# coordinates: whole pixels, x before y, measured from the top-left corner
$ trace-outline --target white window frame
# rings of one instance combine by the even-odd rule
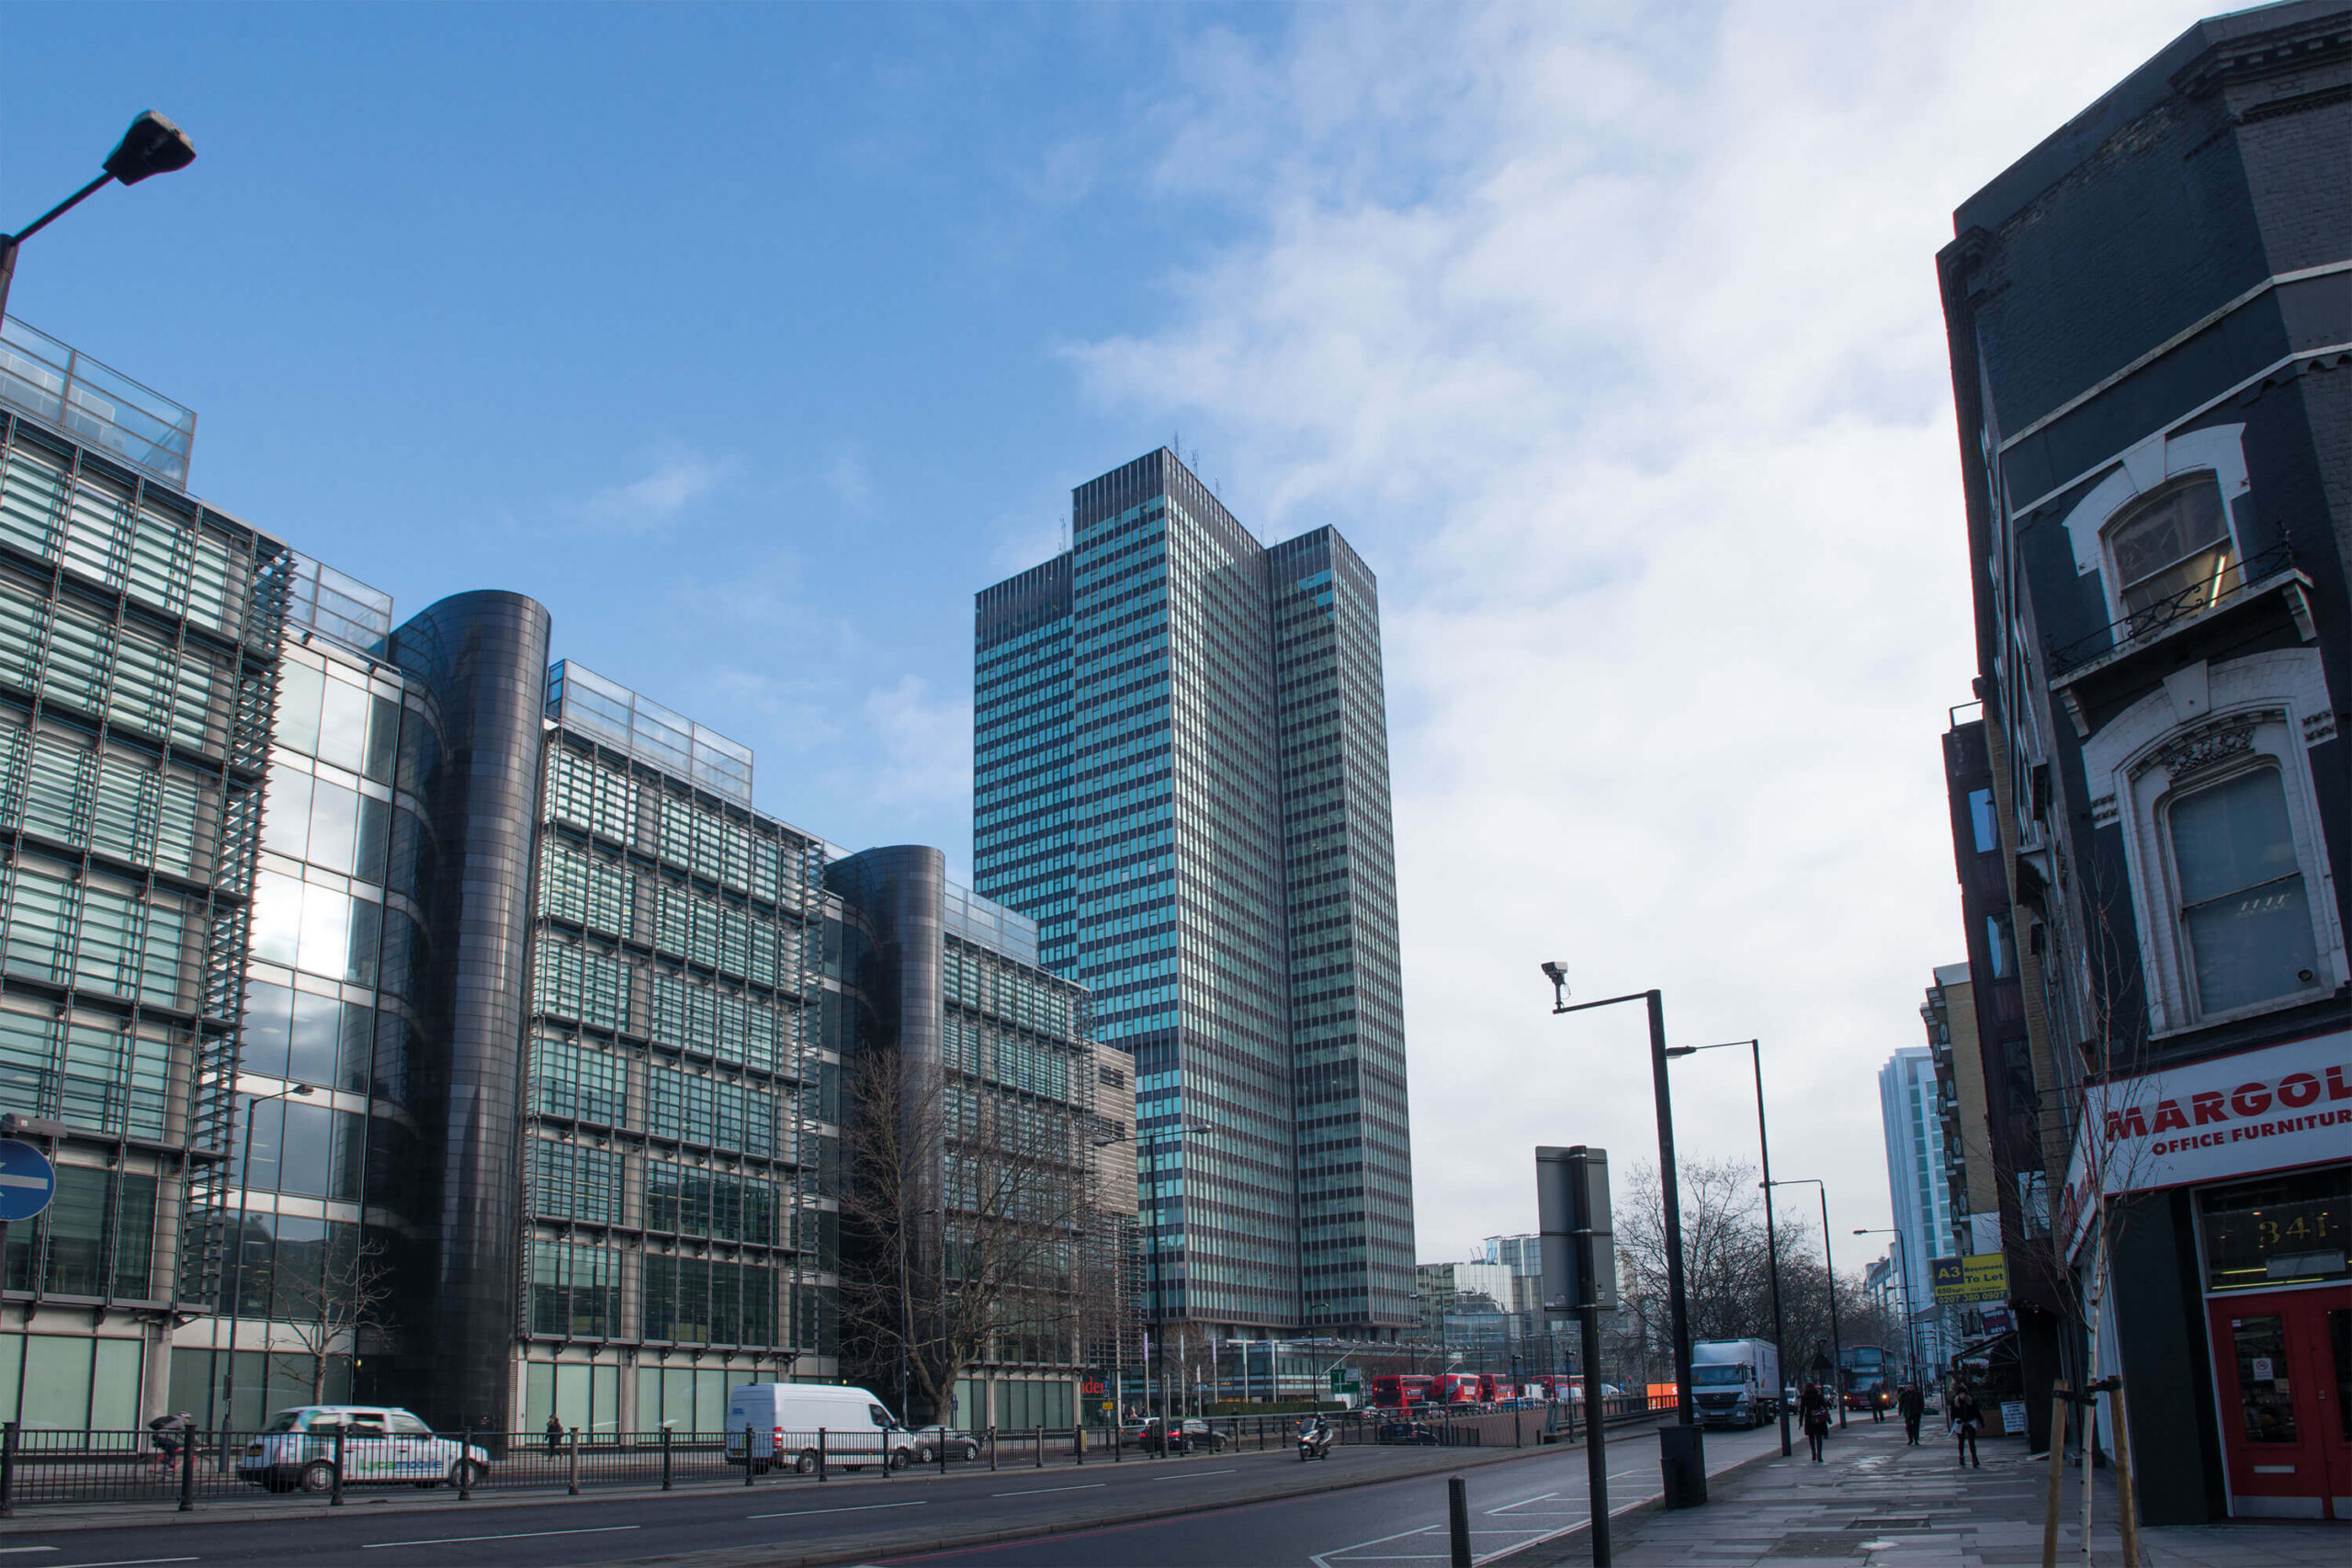
[[[2123,583],[2108,545],[2109,525],[2145,496],[2200,471],[2211,470],[2220,490],[2233,560],[2241,564],[2246,558],[2238,502],[2250,488],[2242,439],[2244,424],[2214,425],[2171,437],[2160,433],[2120,455],[2116,467],[2067,513],[2064,525],[2071,541],[2078,575],[2099,574],[2109,623],[2123,622],[2130,614],[2122,601]]]
[[[2084,761],[2095,827],[2121,827],[2151,1032],[2160,1037],[2305,1003],[2333,992],[2347,977],[2346,951],[2307,750],[2336,735],[2318,649],[2302,648],[2268,651],[2218,664],[2188,666],[2106,725],[2084,744]],[[2180,923],[2180,905],[2168,834],[2167,809],[2172,800],[2253,767],[2278,767],[2312,924],[2317,967],[2313,987],[2236,1009],[2209,1013],[2200,1009]],[[2186,766],[2176,747],[2202,739],[2215,742],[2216,761]]]

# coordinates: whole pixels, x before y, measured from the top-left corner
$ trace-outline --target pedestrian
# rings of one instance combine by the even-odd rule
[[[1872,1391],[1871,1396],[1871,1407],[1874,1424],[1883,1424],[1886,1403],[1883,1383],[1879,1388]]]
[[[1824,1446],[1830,1426],[1828,1404],[1818,1385],[1808,1383],[1804,1389],[1800,1403],[1802,1423],[1808,1441],[1812,1461],[1820,1462],[1824,1461]]]
[[[545,1427],[545,1450],[548,1457],[553,1458],[558,1455],[565,1432],[563,1425],[556,1415],[550,1414]]]
[[[1959,1463],[1964,1468],[1973,1462],[1974,1467],[1981,1468],[1981,1458],[1977,1453],[1977,1435],[1982,1416],[1981,1409],[1972,1389],[1962,1383],[1951,1404],[1952,1428],[1957,1439]]]
[[[173,1414],[160,1415],[147,1422],[154,1446],[153,1466],[156,1470],[168,1472],[193,1428],[191,1413],[184,1411]]]
[[[1902,1386],[1899,1397],[1899,1405],[1906,1435],[1906,1446],[1918,1446],[1924,1408],[1924,1397],[1922,1392],[1916,1384],[1908,1383]]]

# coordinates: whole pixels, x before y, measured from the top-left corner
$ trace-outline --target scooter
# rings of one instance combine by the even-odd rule
[[[1311,1460],[1329,1459],[1333,1440],[1333,1429],[1327,1424],[1319,1424],[1302,1431],[1299,1442],[1299,1456],[1302,1462]]]

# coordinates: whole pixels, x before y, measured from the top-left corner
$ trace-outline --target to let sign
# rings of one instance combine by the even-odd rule
[[[2006,1300],[2008,1287],[2005,1255],[1996,1253],[1937,1258],[1931,1262],[1933,1297],[1938,1303]]]

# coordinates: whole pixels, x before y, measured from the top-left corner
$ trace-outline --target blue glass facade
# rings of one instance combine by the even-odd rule
[[[1251,1335],[1313,1325],[1385,1333],[1412,1322],[1409,1186],[1385,751],[1374,584],[1351,549],[1328,529],[1267,550],[1164,448],[1076,490],[1071,552],[980,592],[976,603],[975,865],[979,890],[1038,920],[1046,965],[1092,988],[1095,1035],[1134,1055],[1148,1315]]]

